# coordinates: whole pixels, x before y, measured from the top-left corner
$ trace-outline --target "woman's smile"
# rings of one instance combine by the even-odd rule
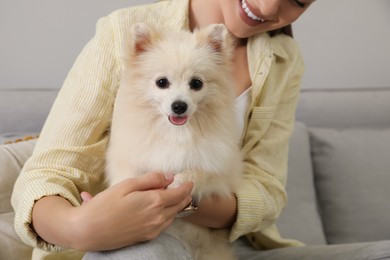
[[[244,0],[238,0],[239,8],[239,13],[241,18],[243,22],[250,26],[257,26],[267,21],[260,13],[260,10],[256,10],[249,4]]]
[[[259,15],[254,13],[256,12],[248,6],[245,0],[238,0],[239,6],[239,13],[241,18],[247,25],[252,26],[256,26],[264,22],[265,20]]]
[[[262,22],[265,20],[258,16],[257,16],[251,11],[249,7],[246,3],[245,0],[242,0],[241,5],[243,10],[244,10],[248,17],[249,17],[253,20]]]

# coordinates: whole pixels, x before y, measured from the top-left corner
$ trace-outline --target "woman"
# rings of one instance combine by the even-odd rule
[[[257,248],[273,248],[302,245],[298,242],[281,238],[274,224],[286,201],[285,189],[288,141],[293,125],[295,111],[303,69],[303,64],[296,42],[282,30],[296,20],[315,0],[166,0],[153,4],[120,10],[99,21],[96,34],[81,53],[66,79],[44,127],[33,155],[26,164],[15,186],[12,201],[16,213],[15,226],[18,234],[25,242],[35,247],[34,257],[38,258],[46,254],[65,254],[59,253],[46,253],[41,250],[56,251],[66,248],[87,251],[114,250],[107,254],[128,254],[138,259],[147,252],[156,253],[158,259],[165,258],[152,246],[158,244],[171,249],[165,259],[176,259],[186,256],[179,242],[161,232],[171,224],[176,214],[190,203],[192,183],[187,183],[176,189],[164,190],[173,180],[173,176],[159,173],[150,173],[137,179],[127,180],[104,191],[103,177],[104,157],[112,108],[122,68],[119,56],[122,48],[123,38],[135,22],[153,23],[167,30],[192,30],[216,23],[223,23],[238,40],[234,55],[234,77],[237,96],[244,100],[240,108],[243,125],[242,147],[245,163],[245,187],[229,198],[209,198],[201,200],[197,211],[186,219],[197,224],[217,229],[227,229],[232,242],[245,235]],[[104,253],[87,255],[87,257],[103,257]],[[120,250],[113,249],[131,246]],[[66,254],[78,254],[73,251]],[[151,240],[147,243],[138,243]]]

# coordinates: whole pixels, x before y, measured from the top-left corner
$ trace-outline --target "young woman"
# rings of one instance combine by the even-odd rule
[[[176,214],[190,203],[192,183],[187,183],[176,189],[164,190],[173,180],[173,176],[160,173],[150,173],[136,179],[130,179],[105,190],[103,183],[104,158],[112,109],[122,68],[120,57],[124,37],[135,22],[143,22],[157,25],[166,30],[192,30],[216,23],[223,23],[238,41],[234,57],[234,78],[237,96],[241,99],[238,112],[242,115],[243,138],[242,143],[245,165],[245,184],[243,188],[228,198],[205,198],[199,204],[198,210],[186,219],[200,225],[217,229],[226,229],[232,242],[244,236],[255,246],[261,248],[275,248],[302,245],[296,241],[281,238],[274,224],[286,202],[285,184],[286,176],[288,141],[292,131],[295,111],[303,69],[303,62],[296,43],[288,33],[288,26],[294,22],[315,0],[165,0],[152,4],[119,10],[104,18],[98,22],[96,35],[83,50],[66,79],[44,127],[34,153],[25,166],[15,186],[12,201],[16,213],[15,226],[18,234],[25,242],[35,247],[34,256],[72,254],[76,258],[77,251],[57,252],[68,247],[80,251],[115,250],[106,253],[88,254],[87,257],[111,257],[115,254],[128,254],[137,259],[146,254],[156,254],[157,259],[165,259],[157,249],[159,245],[172,250],[165,250],[167,260],[188,256],[178,241],[161,232],[171,224]]]

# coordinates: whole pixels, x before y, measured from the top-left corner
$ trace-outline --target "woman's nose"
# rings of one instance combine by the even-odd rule
[[[263,16],[262,18],[266,20],[271,20],[275,18],[278,12],[280,7],[281,1],[285,1],[283,0],[259,0],[259,5],[261,12],[261,13]]]

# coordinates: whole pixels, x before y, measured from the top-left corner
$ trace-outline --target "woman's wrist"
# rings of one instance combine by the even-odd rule
[[[202,200],[198,202],[197,210],[191,215],[185,218],[189,221],[195,224],[201,225],[206,227],[219,229],[226,228],[231,228],[236,221],[237,211],[237,200],[234,194],[230,196],[223,197],[213,196],[202,198]]]

